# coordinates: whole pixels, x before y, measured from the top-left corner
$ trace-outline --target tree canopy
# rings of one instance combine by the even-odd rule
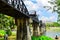
[[[7,28],[13,29],[15,27],[14,18],[3,14],[0,14],[0,29],[9,29]]]
[[[51,9],[52,8],[53,10],[53,12],[57,12],[58,14],[58,18],[57,22],[59,22],[60,24],[60,0],[50,0],[52,1],[47,1],[54,6],[53,7],[53,8],[52,7],[51,6],[46,7],[48,6],[44,6],[44,8],[48,7],[46,8],[51,7],[49,9]]]
[[[46,27],[60,27],[60,24],[57,22],[53,22],[49,23],[46,23]]]

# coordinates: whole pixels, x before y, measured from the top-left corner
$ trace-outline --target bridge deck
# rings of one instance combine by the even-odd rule
[[[17,8],[11,7],[13,6],[0,0],[0,13],[2,13],[16,18],[22,17],[26,17],[29,18],[29,16],[25,14],[20,12]]]

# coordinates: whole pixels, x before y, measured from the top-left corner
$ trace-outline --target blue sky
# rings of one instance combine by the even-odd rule
[[[54,5],[52,5],[49,3],[47,2],[52,0],[24,0],[24,2],[28,10],[28,11],[35,10],[38,16],[39,20],[43,20],[44,22],[49,21],[53,22],[58,20],[57,19],[58,16],[56,12],[52,13],[53,8]],[[48,8],[43,8],[43,6],[51,6],[52,8],[51,10],[47,11]]]

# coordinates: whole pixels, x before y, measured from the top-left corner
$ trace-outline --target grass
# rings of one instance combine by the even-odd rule
[[[16,40],[16,36],[12,36],[12,35],[7,38],[11,40]]]
[[[14,32],[13,31],[11,36],[8,36],[8,40],[16,40],[16,33]],[[0,39],[0,40],[4,40],[4,37],[3,37],[1,38]],[[1,34],[1,33],[0,32],[0,34]]]
[[[47,36],[41,35],[43,36],[37,36],[39,37],[33,36],[32,35],[32,40],[53,40],[53,39]]]
[[[36,37],[37,36],[32,36],[32,40],[54,40],[51,38],[46,36],[42,36]],[[16,33],[12,32],[12,35],[8,37],[8,40],[16,40]],[[4,40],[4,38],[0,38],[0,40]]]
[[[51,28],[47,27],[45,28],[49,30]]]
[[[16,33],[14,32],[12,32],[12,36],[16,36]]]
[[[10,40],[16,40],[16,33],[14,32],[12,32],[12,35],[7,38]]]
[[[0,40],[4,40],[4,38],[0,38]]]
[[[60,29],[55,29],[52,31],[59,32],[60,30]]]
[[[60,31],[60,27],[52,27],[54,28],[50,27],[46,27],[46,30],[49,31],[59,32]]]

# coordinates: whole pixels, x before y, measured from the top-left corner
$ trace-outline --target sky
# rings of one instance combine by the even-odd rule
[[[40,20],[43,20],[45,22],[49,21],[50,22],[56,22],[58,17],[58,14],[56,12],[52,13],[52,9],[47,11],[48,8],[44,8],[44,6],[51,6],[53,8],[54,5],[52,5],[49,3],[47,2],[52,0],[24,0],[24,2],[29,12],[32,10],[35,10],[38,16],[39,21]]]

